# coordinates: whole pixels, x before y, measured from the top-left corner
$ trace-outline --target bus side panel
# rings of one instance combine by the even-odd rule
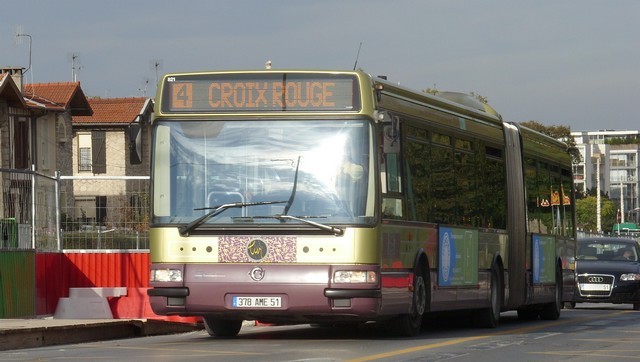
[[[381,268],[383,303],[382,314],[389,315],[410,312],[412,297],[413,274],[418,253],[422,252],[426,254],[429,266],[433,268],[436,264],[437,242],[437,229],[433,224],[409,222],[401,222],[386,220],[382,226],[381,259]],[[432,282],[430,286],[436,285]]]

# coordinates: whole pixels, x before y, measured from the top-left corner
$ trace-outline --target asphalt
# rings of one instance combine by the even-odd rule
[[[99,341],[181,333],[201,330],[205,328],[202,323],[187,323],[148,319],[56,319],[52,317],[45,317],[41,318],[17,319],[0,319],[0,351],[79,343]]]

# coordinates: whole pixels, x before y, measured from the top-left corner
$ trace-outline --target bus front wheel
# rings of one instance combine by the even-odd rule
[[[398,316],[389,321],[387,325],[391,334],[404,337],[409,337],[417,335],[420,331],[422,326],[422,321],[429,302],[429,294],[428,285],[425,279],[425,269],[421,265],[414,274],[413,293],[413,297],[411,313]]]
[[[240,330],[242,326],[242,320],[230,320],[218,319],[207,316],[203,318],[205,328],[209,335],[214,337],[223,338],[229,338],[236,337]]]

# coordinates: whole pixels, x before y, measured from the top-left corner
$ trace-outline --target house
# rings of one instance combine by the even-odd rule
[[[9,70],[0,72],[0,168],[10,169],[21,168],[30,168],[30,154],[28,145],[30,137],[28,130],[31,123],[31,116],[21,92],[21,81],[16,82],[14,77],[15,73]],[[21,78],[21,72],[17,77]]]
[[[75,218],[85,223],[121,227],[123,222],[120,218],[131,215],[122,215],[124,209],[128,210],[132,207],[142,213],[146,211],[148,197],[144,192],[140,193],[140,183],[135,180],[125,180],[131,176],[149,176],[150,170],[149,150],[150,134],[150,120],[153,109],[152,99],[135,96],[134,98],[90,98],[89,102],[93,111],[92,116],[81,116],[73,117],[73,163],[74,187],[76,207]],[[85,181],[98,178],[102,180],[98,184]]]
[[[54,177],[56,170],[63,174],[71,174],[72,170],[71,160],[72,150],[71,142],[72,138],[72,117],[81,116],[90,117],[93,112],[90,105],[81,88],[79,82],[68,82],[64,83],[46,83],[28,84],[24,86],[23,94],[28,107],[32,110],[36,119],[35,126],[36,144],[31,146],[35,151],[37,162],[35,166],[35,170]]]
[[[32,231],[31,235],[20,232],[20,239],[30,238],[28,243],[19,242],[21,247],[32,245],[31,241],[36,239],[36,229],[44,245],[55,239],[56,225],[56,193],[55,182],[56,172],[71,173],[72,137],[72,127],[71,120],[73,116],[90,116],[93,112],[78,82],[33,84],[23,85],[23,77],[22,68],[0,68],[0,166],[3,170],[0,181],[2,188],[0,208],[0,217],[13,225],[22,229],[29,227]],[[3,234],[6,246],[17,246],[15,242],[17,238],[10,235],[12,231],[4,227]],[[72,185],[61,190],[61,194],[73,195]]]

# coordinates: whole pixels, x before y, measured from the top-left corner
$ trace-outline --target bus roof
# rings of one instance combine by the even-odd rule
[[[226,86],[228,100],[247,95],[233,95],[231,87],[241,88],[252,87],[270,77],[277,77],[282,75],[284,79],[298,78],[302,79],[306,76],[322,79],[346,77],[356,80],[360,93],[352,95],[359,97],[361,102],[359,112],[369,114],[375,110],[375,103],[368,94],[373,95],[373,91],[377,89],[387,92],[392,92],[432,106],[460,114],[483,119],[497,123],[501,123],[502,117],[489,105],[479,101],[467,94],[454,92],[440,92],[432,94],[407,88],[379,77],[374,77],[361,70],[315,70],[293,69],[273,69],[261,70],[227,70],[167,73],[163,76],[156,98],[155,117],[172,114],[188,114],[193,117],[213,113],[204,107],[189,109],[185,107],[181,109],[167,107],[172,98],[176,99],[187,96],[186,88],[177,91],[175,85],[181,81],[195,83],[202,82],[201,91],[207,85],[211,87],[211,79],[225,78],[231,83]],[[343,109],[322,108],[310,109],[295,108],[286,110],[289,114],[298,112],[308,114],[309,110],[321,112],[357,112],[358,110],[347,108],[356,104],[345,103]],[[251,109],[247,107],[228,107],[225,113],[216,109],[216,114],[232,114],[270,112],[280,111],[282,109]],[[266,94],[263,89],[254,89],[254,92],[262,92]],[[200,99],[200,104],[205,104],[206,99]],[[214,84],[213,88],[220,87]],[[344,85],[342,90],[347,89]]]

